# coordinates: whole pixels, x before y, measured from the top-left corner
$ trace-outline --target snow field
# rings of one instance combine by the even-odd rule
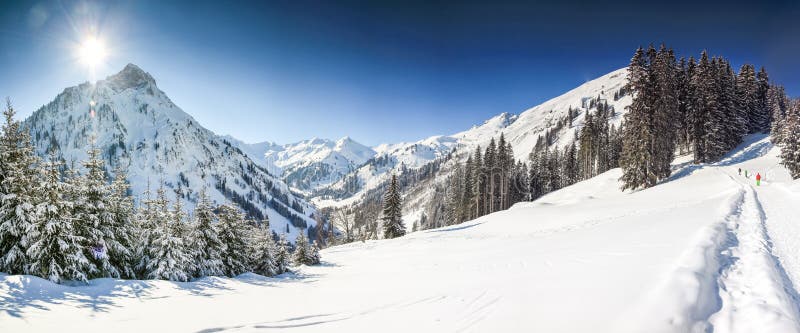
[[[397,239],[352,243],[323,250],[322,266],[300,267],[296,274],[270,278],[249,274],[234,278],[205,278],[195,282],[93,280],[90,286],[72,287],[54,285],[37,278],[22,276],[0,276],[0,332],[54,331],[106,332],[112,326],[116,331],[241,332],[284,330],[295,332],[367,331],[398,332],[496,332],[500,331],[599,332],[799,332],[796,286],[798,282],[797,222],[793,210],[799,202],[795,183],[781,176],[781,167],[775,167],[775,151],[763,137],[753,137],[736,153],[714,165],[684,167],[668,182],[636,192],[619,192],[619,168],[550,194],[532,203],[519,203],[510,209],[447,228],[421,231]],[[773,168],[760,188],[735,172],[741,165],[757,171]]]

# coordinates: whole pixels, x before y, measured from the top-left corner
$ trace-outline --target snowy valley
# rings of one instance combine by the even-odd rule
[[[719,163],[696,166],[676,160],[674,177],[662,185],[636,192],[619,192],[619,168],[527,203],[456,226],[418,232],[393,240],[358,242],[322,250],[325,265],[300,267],[296,273],[270,278],[249,274],[232,279],[209,277],[193,282],[94,280],[84,287],[59,286],[31,276],[0,276],[0,327],[4,331],[51,331],[71,327],[82,332],[102,332],[113,326],[122,331],[244,332],[269,330],[314,331],[371,331],[380,326],[385,331],[493,331],[500,330],[566,332],[585,331],[632,332],[799,332],[797,287],[800,277],[796,216],[790,213],[800,201],[800,186],[778,162],[776,148],[763,136],[753,136]],[[761,172],[767,179],[756,188],[754,180],[737,174],[738,168]]]

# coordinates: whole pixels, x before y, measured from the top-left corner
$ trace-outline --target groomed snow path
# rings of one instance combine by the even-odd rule
[[[264,332],[284,330],[292,332],[784,332],[800,332],[797,288],[800,276],[800,183],[791,181],[776,159],[777,151],[764,136],[752,138],[719,164],[698,166],[677,162],[673,179],[648,190],[620,193],[617,169],[528,203],[457,226],[414,233],[399,239],[350,244],[323,250],[323,266],[299,268],[299,273],[270,279],[248,274],[234,279],[206,278],[193,282],[93,280],[89,286],[58,286],[31,276],[0,276],[0,332],[55,331],[96,332]],[[767,177],[758,187],[753,179],[738,175],[740,167]]]

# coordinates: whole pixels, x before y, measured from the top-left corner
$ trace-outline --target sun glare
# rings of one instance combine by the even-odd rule
[[[100,64],[105,58],[107,54],[104,44],[101,41],[94,37],[91,37],[86,40],[80,45],[79,53],[79,57],[82,63],[88,66],[93,68]]]

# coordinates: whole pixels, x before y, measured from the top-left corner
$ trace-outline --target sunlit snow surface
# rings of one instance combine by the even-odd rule
[[[677,163],[674,178],[653,188],[632,193],[618,191],[618,169],[545,196],[535,202],[519,204],[508,210],[448,228],[413,233],[398,239],[343,245],[322,251],[324,265],[300,268],[295,275],[267,278],[247,274],[234,279],[208,277],[195,282],[93,280],[90,286],[63,287],[29,276],[0,276],[0,332],[55,331],[98,332],[257,332],[277,330],[327,332],[708,332],[799,332],[797,286],[800,282],[800,228],[796,211],[800,204],[800,188],[778,164],[777,151],[764,137],[750,137],[744,147],[716,165],[697,166]],[[736,173],[739,167],[766,177],[760,186]]]

